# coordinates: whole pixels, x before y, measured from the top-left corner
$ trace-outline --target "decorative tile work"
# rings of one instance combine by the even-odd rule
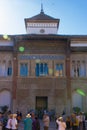
[[[49,60],[64,60],[65,58],[65,56],[61,55],[19,55],[18,58],[18,60],[26,60],[37,59],[46,60],[44,59]]]

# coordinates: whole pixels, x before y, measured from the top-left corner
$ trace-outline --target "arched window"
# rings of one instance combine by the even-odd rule
[[[7,71],[7,75],[10,76],[12,75],[12,65],[11,61],[8,61],[8,66]]]
[[[4,60],[2,61],[0,61],[0,76],[7,76],[6,65],[6,61]]]
[[[85,61],[82,61],[81,63],[80,76],[81,77],[85,77],[86,75],[86,65]]]
[[[71,76],[74,77],[85,77],[86,75],[86,65],[85,61],[72,61],[72,65]]]

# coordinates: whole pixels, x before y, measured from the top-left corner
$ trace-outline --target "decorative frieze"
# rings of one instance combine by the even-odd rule
[[[65,58],[65,56],[61,55],[19,55],[18,58],[20,60],[29,60],[36,59],[49,60],[64,60]]]

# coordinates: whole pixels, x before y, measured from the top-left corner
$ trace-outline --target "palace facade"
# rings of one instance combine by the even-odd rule
[[[31,109],[35,109],[40,110],[44,109],[51,110],[55,110],[56,112],[61,114],[64,110],[68,113],[72,112],[74,107],[79,107],[82,111],[87,112],[87,56],[87,36],[83,35],[63,35],[57,34],[58,29],[60,21],[60,19],[56,19],[50,16],[46,15],[42,8],[40,13],[30,18],[25,19],[26,34],[20,35],[12,35],[6,36],[0,35],[0,106],[7,105],[14,113],[17,109],[24,113]]]

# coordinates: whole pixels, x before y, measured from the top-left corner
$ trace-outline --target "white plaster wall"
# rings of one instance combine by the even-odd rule
[[[82,96],[79,94],[75,92],[74,94],[73,92],[72,99],[72,107],[77,107],[81,108],[82,111]]]
[[[0,46],[13,46],[13,44],[14,46],[13,41],[4,41],[0,40]]]
[[[27,28],[27,34],[57,34],[57,28]],[[40,30],[43,29],[46,31],[43,33],[41,33]]]
[[[0,106],[4,106],[5,105],[9,106],[10,109],[11,101],[11,95],[9,91],[5,90],[3,91],[1,91],[0,94]]]

